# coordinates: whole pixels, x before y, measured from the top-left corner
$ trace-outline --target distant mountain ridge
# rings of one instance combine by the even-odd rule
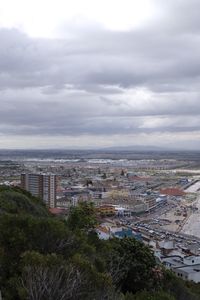
[[[168,151],[171,149],[162,147],[154,146],[148,146],[138,145],[134,145],[132,146],[120,146],[108,147],[104,148],[104,150],[115,151]]]

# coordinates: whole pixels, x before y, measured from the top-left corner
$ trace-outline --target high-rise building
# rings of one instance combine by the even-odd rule
[[[57,178],[56,180],[56,175],[48,174],[21,174],[21,188],[28,191],[34,196],[41,198],[45,203],[48,207],[54,208],[56,205],[56,184]]]

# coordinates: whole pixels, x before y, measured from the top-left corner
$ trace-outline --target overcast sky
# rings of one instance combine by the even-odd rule
[[[28,0],[0,0],[0,148],[92,148],[116,146],[145,145],[191,149],[200,149],[200,143],[200,0],[194,0]]]

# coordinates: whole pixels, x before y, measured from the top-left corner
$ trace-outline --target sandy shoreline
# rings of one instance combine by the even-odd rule
[[[199,209],[194,213],[190,215],[190,216],[183,227],[181,231],[181,233],[182,233],[195,236],[198,237],[200,237],[200,194],[198,194],[196,202],[196,207]]]

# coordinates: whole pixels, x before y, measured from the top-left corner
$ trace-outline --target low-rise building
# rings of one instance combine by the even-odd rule
[[[176,255],[178,256],[173,256],[161,257],[161,261],[165,266],[173,271],[177,276],[183,278],[181,279],[193,281],[197,283],[200,282],[200,256],[191,256],[183,257]]]

